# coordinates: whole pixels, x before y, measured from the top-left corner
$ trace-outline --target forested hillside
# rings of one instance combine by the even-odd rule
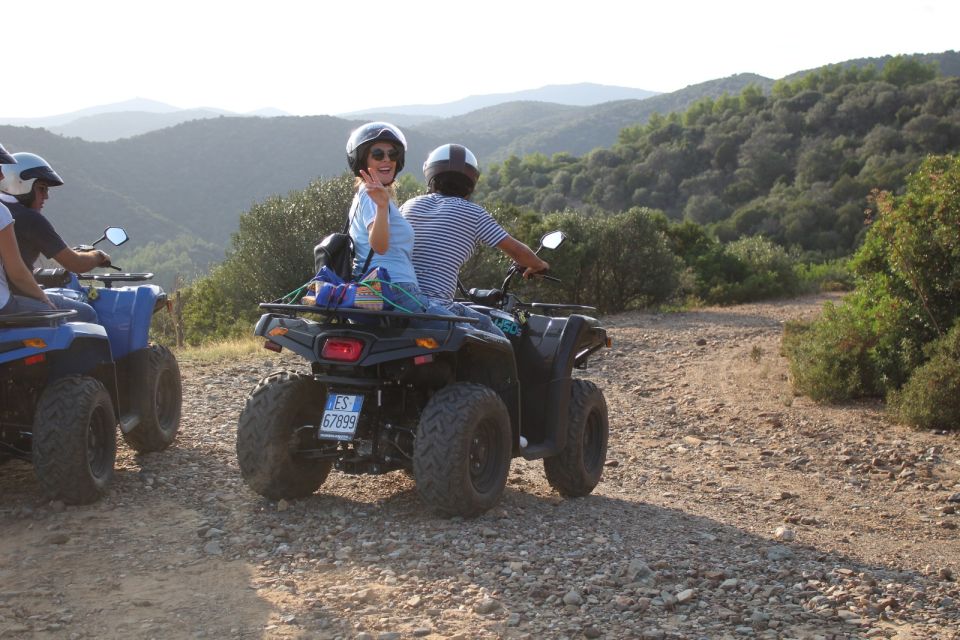
[[[648,123],[623,129],[612,149],[598,149],[581,158],[567,154],[518,156],[489,168],[476,197],[546,212],[568,210],[617,212],[637,206],[662,210],[671,220],[685,220],[708,227],[721,241],[759,234],[785,246],[795,246],[829,256],[849,255],[862,234],[868,194],[874,189],[898,190],[926,155],[960,150],[960,78],[938,78],[935,66],[904,58],[895,58],[880,71],[872,66],[827,67],[792,81],[778,81],[769,96],[754,86],[738,94],[702,99],[682,113],[651,117]]]
[[[521,156],[532,153],[553,154],[563,152],[573,155],[583,155],[595,149],[614,145],[622,128],[646,122],[654,113],[666,114],[684,110],[699,99],[739,93],[748,86],[755,86],[767,93],[775,81],[753,74],[739,74],[730,77],[697,84],[678,91],[641,100],[619,100],[589,107],[576,107],[540,102],[513,102],[486,108],[465,115],[427,123],[417,128],[444,139],[458,141],[472,149],[484,163],[504,160],[511,155]]]

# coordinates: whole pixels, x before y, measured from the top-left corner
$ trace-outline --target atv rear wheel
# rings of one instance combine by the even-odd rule
[[[237,447],[238,461],[243,479],[252,490],[269,499],[295,498],[309,496],[323,484],[331,469],[332,461],[310,460],[296,455],[301,442],[300,426],[320,424],[325,388],[309,375],[280,371],[269,375],[260,381],[247,400],[238,422]]]
[[[599,482],[606,456],[609,430],[607,407],[602,392],[594,383],[584,380],[572,380],[566,446],[558,455],[544,459],[544,467],[549,484],[562,495],[569,497],[581,497],[590,494]]]
[[[146,379],[142,382],[144,386],[132,385],[145,395],[141,400],[141,422],[131,431],[123,435],[124,441],[132,448],[139,453],[162,451],[171,445],[179,431],[182,406],[182,387],[180,371],[176,358],[168,348],[160,345],[153,344],[148,347]]]
[[[32,443],[32,454],[35,473],[46,495],[69,504],[85,504],[95,501],[105,493],[113,477],[116,454],[117,420],[109,393],[99,380],[85,376],[69,376],[55,381],[44,390],[39,400],[35,416]]]
[[[506,483],[512,453],[510,419],[504,403],[494,391],[482,385],[470,383],[456,383],[440,390],[431,397],[421,416],[415,441],[413,465],[417,491],[424,503],[442,515],[474,517],[488,510],[499,501]]]

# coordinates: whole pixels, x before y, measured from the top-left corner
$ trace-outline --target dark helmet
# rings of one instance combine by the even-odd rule
[[[397,160],[396,174],[403,169],[407,144],[403,134],[396,126],[385,122],[369,122],[353,130],[347,142],[346,147],[348,165],[355,175],[359,177],[361,169],[366,169],[364,164],[369,149],[374,143],[379,141],[390,142],[399,148],[400,154]]]
[[[17,162],[4,148],[0,143],[0,164],[13,164]]]
[[[12,154],[15,164],[3,172],[3,178],[0,182],[0,190],[14,196],[26,195],[30,193],[36,180],[41,179],[51,186],[59,186],[64,184],[63,180],[43,158],[35,154],[24,152],[20,152]]]
[[[462,174],[469,179],[471,190],[475,186],[480,174],[479,164],[473,153],[464,146],[457,144],[445,144],[433,150],[428,156],[423,166],[423,170],[428,185],[435,176],[442,173],[451,172]]]

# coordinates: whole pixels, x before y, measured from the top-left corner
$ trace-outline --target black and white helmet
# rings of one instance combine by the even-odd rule
[[[433,150],[428,156],[423,166],[423,171],[428,184],[436,176],[442,173],[453,172],[466,176],[470,180],[471,188],[475,186],[480,174],[479,164],[474,154],[468,149],[462,145],[456,144],[445,144]]]
[[[0,164],[13,164],[17,161],[12,157],[12,155],[8,153],[4,147],[0,143]]]
[[[360,175],[360,170],[366,168],[364,163],[369,149],[374,143],[380,141],[392,143],[397,147],[400,153],[397,159],[396,175],[403,169],[407,144],[404,136],[400,129],[390,123],[382,122],[371,122],[360,126],[352,132],[347,142],[346,147],[348,165],[356,177]]]
[[[51,186],[59,186],[64,184],[63,180],[43,158],[33,153],[19,152],[12,154],[15,164],[6,168],[3,172],[3,178],[0,182],[0,190],[10,195],[17,196],[25,195],[30,193],[36,180],[41,179]]]

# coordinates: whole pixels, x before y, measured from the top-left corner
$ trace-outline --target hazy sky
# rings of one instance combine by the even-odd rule
[[[141,97],[185,108],[208,106],[243,112],[271,106],[296,115],[331,114],[383,106],[450,102],[471,95],[508,92],[556,84],[589,82],[665,92],[746,71],[777,79],[793,72],[854,58],[960,50],[960,0],[919,0],[915,3],[886,0],[731,1],[545,0],[405,0],[386,3],[309,0],[162,0],[47,0],[1,11],[4,66],[0,117],[40,117]]]

